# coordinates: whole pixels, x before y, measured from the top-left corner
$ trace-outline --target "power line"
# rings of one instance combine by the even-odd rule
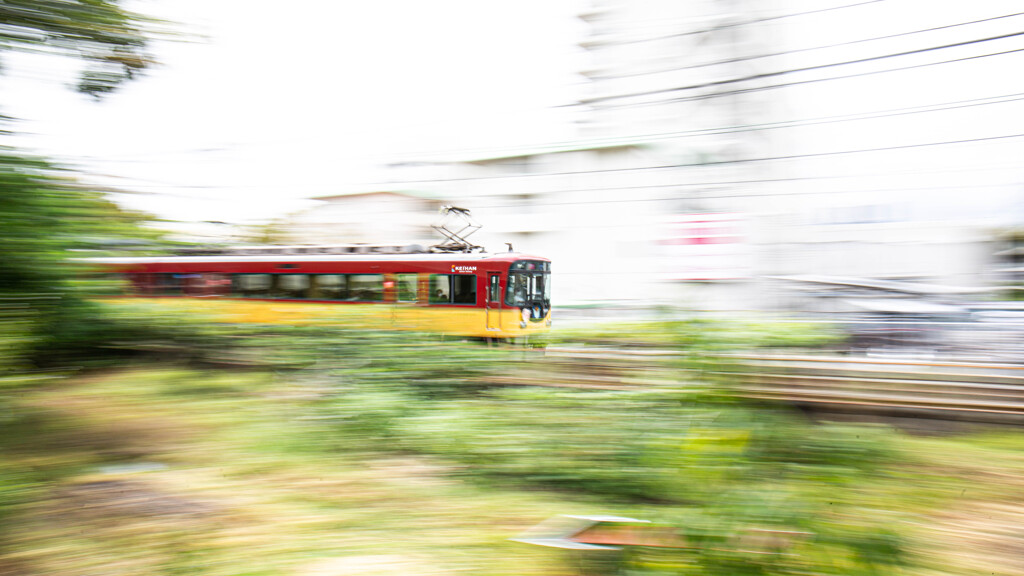
[[[854,189],[794,191],[765,193],[730,193],[697,191],[694,195],[647,198],[621,198],[593,200],[575,200],[555,202],[533,203],[528,206],[532,209],[541,209],[551,206],[562,206],[639,203],[721,199],[730,198],[763,198],[767,199],[781,197],[835,195],[874,193],[929,192],[945,190],[1016,188],[1024,187],[1024,181],[1019,180],[988,184],[973,184],[938,186],[863,188]],[[584,187],[559,190],[560,193],[642,190],[697,188],[711,186],[767,183],[772,184],[821,179],[837,179],[846,177],[824,176],[826,177],[803,177],[767,179],[679,183],[648,185],[637,185],[606,187]],[[471,203],[472,210],[499,208],[522,208],[524,204],[514,203],[503,203],[499,201],[492,204]],[[376,215],[398,214],[407,213],[403,210],[385,210],[372,212]],[[179,195],[175,195],[198,200],[204,199]],[[222,203],[231,199],[217,199]]]
[[[1024,100],[1024,93],[1013,93],[997,96],[940,103],[929,105],[875,111],[862,113],[819,117],[759,124],[743,125],[709,129],[658,133],[629,137],[631,141],[639,141],[699,136],[708,136],[753,131],[792,128],[825,124],[874,119],[924,113],[945,111],[986,105],[1001,104]],[[469,155],[477,155],[490,153],[491,149],[466,149],[456,151],[440,152],[435,154],[451,155],[458,153]],[[169,151],[165,154],[174,154],[207,152],[223,150],[206,148],[202,149]],[[546,145],[552,147],[578,145],[578,142],[562,142]],[[614,140],[602,139],[591,143],[595,145],[615,144]],[[525,150],[533,153],[524,155],[533,155],[546,153],[531,146]],[[218,188],[209,185],[205,188]],[[140,163],[145,160],[133,160]],[[154,151],[152,154],[163,154]],[[500,149],[506,153],[508,149]]]
[[[1017,37],[1024,36],[1024,32],[1016,32],[992,37],[970,40],[943,45],[838,62],[749,75],[743,77],[712,81],[684,86],[609,96],[597,97],[582,99],[581,103],[585,104],[632,97],[645,96],[705,88],[776,77],[791,74],[854,64],[858,64],[952,48]],[[928,63],[920,65],[893,69],[885,71],[901,70],[928,65],[933,65],[938,63]],[[1024,49],[1020,49],[988,55],[995,55],[1020,51]],[[879,73],[883,71],[876,71],[863,74]],[[963,59],[977,58],[977,56]]]
[[[805,158],[824,157],[838,155],[902,150],[945,145],[967,144],[994,141],[1024,137],[1024,133],[947,141],[922,143],[862,149],[824,152],[808,153],[804,154],[730,160],[716,161],[687,165],[692,166],[714,165],[783,160]]]
[[[815,125],[892,117],[932,112],[939,112],[988,105],[1001,104],[1024,100],[1024,93],[1014,93],[1004,95],[925,105],[841,115],[815,117],[803,119],[695,130],[668,132],[636,136],[631,139],[642,141],[697,136],[708,136],[744,132],[802,127]]]
[[[397,184],[404,187],[427,183],[481,181],[500,179],[542,178],[561,176],[639,172],[685,168],[698,168],[751,163],[826,157],[843,155],[906,150],[940,146],[985,143],[1024,137],[1024,133],[1019,133],[986,137],[870,148],[760,157],[689,163],[680,163],[622,168],[614,168],[527,174],[509,174],[489,176],[475,176],[455,178],[437,178],[405,181]],[[230,189],[224,186],[179,186],[172,184],[158,184],[152,185],[144,185],[137,188],[175,188]],[[257,186],[248,186],[242,185],[237,188],[257,188]]]
[[[419,183],[475,181],[503,178],[519,178],[619,173],[695,167],[711,167],[725,165],[822,157],[841,155],[903,150],[939,146],[990,142],[1024,137],[1024,133],[956,140],[860,149],[750,158],[679,164],[681,163],[649,166],[570,171],[532,174],[509,174],[497,176],[481,176],[416,180],[402,183],[405,185],[411,185]]]
[[[673,196],[650,198],[623,198],[592,200],[577,200],[554,202],[535,203],[528,205],[531,210],[560,206],[620,204],[683,201],[737,198],[766,198],[805,196],[838,195],[873,193],[930,192],[942,190],[1017,188],[1024,186],[1022,180],[995,184],[979,184],[939,186],[864,188],[857,189],[794,191],[752,194],[752,193],[699,193],[691,196]],[[604,188],[588,187],[560,190],[560,193],[637,190],[642,189],[677,189],[687,187],[696,187],[717,184],[780,183],[805,179],[803,178],[788,178],[768,180],[749,180],[733,182],[621,186]],[[503,208],[523,208],[524,204],[514,203],[502,203],[489,204],[470,203],[471,210]],[[404,214],[403,210],[374,211],[373,215]]]
[[[851,180],[882,175],[889,176],[911,176],[923,174],[933,175],[946,174],[959,174],[975,172],[985,172],[989,173],[1001,170],[1018,169],[1016,165],[1000,168],[986,168],[901,171],[867,175],[859,174],[840,174],[733,180],[719,180],[676,182],[659,184],[623,185],[604,187],[589,186],[569,189],[558,189],[557,193],[568,192],[590,192],[671,188],[684,188],[762,184],[777,184],[826,180]],[[138,188],[191,188],[213,190],[228,190],[232,188],[227,186],[192,186],[173,184],[150,184],[133,187]],[[970,185],[980,187],[1024,186],[1024,179],[1021,183],[1011,182],[1004,184]],[[110,189],[114,193],[128,195],[140,193],[130,190],[120,190]],[[198,197],[184,194],[166,194],[168,196],[196,199],[203,199]],[[239,186],[238,188],[250,189],[259,187],[253,186]],[[560,174],[539,174],[535,176],[561,175]],[[293,200],[305,201],[310,198],[298,198]],[[415,183],[430,182],[422,180],[410,182]],[[263,188],[278,188],[275,186],[263,186]],[[487,178],[502,178],[506,176],[496,176]],[[388,188],[376,184],[376,188]],[[141,194],[165,194],[155,192]],[[445,179],[436,181],[446,182],[451,180]],[[912,190],[906,188],[891,190]],[[856,191],[838,191],[842,193]],[[629,202],[628,198],[620,202]]]
[[[631,44],[689,36],[716,32],[721,30],[766,22],[833,11],[862,6],[881,2],[886,0],[869,0],[863,2],[788,14],[765,17],[730,23],[713,26],[705,29],[676,33],[655,37],[643,38],[630,41],[625,41],[619,42],[616,44]]]
[[[810,126],[816,125],[883,118],[960,109],[986,105],[1000,104],[1024,100],[1024,93],[1016,93],[1007,95],[904,108],[862,113],[821,117],[797,120],[724,128],[715,130],[710,134],[719,134]],[[690,135],[681,132],[679,136]]]
[[[1002,51],[953,59],[859,73],[798,81],[703,94],[691,96],[685,96],[654,101],[614,104],[600,107],[602,110],[633,107],[660,105],[689,101],[703,100],[749,93],[779,88],[783,88],[829,81],[847,79],[886,73],[903,71],[945,64],[955,63],[996,56],[1001,56],[1016,53],[1024,52],[1024,48]],[[566,105],[566,107],[580,106],[581,103]],[[666,89],[659,92],[675,91],[679,89]]]
[[[689,200],[700,200],[730,198],[750,198],[754,197],[769,198],[798,196],[860,194],[874,192],[894,193],[905,192],[920,192],[944,190],[956,190],[986,188],[1007,188],[1024,186],[1024,182],[1016,181],[997,184],[908,187],[892,187],[837,190],[820,190],[777,192],[761,194],[741,193],[724,194],[715,192],[707,194],[700,193],[690,196],[647,198],[625,198],[552,202],[533,204],[532,208],[543,208],[549,206],[563,206],[601,204],[619,204]],[[701,186],[706,184],[665,184],[659,185],[626,186],[605,188],[583,188],[559,191],[562,192],[586,192],[676,188]],[[521,204],[491,204],[487,205],[475,205],[472,209],[487,208],[520,208]],[[743,183],[758,182],[785,182],[797,179],[779,179],[767,181],[746,181]]]
[[[834,48],[919,34],[988,22],[1024,15],[1024,12],[1010,14],[971,21],[876,37],[819,46],[788,50],[771,53],[750,55],[709,62],[658,70],[623,74],[595,76],[599,79],[616,79],[642,76],[735,63],[812,51],[824,50]]]
[[[428,183],[478,181],[518,178],[541,178],[591,174],[637,172],[683,168],[695,168],[747,163],[833,156],[838,155],[902,150],[926,147],[987,142],[1024,137],[1024,133],[988,137],[872,148],[764,157],[681,164],[674,164],[607,169],[555,172],[531,174],[506,174],[502,175],[412,180],[399,184],[405,186]],[[655,188],[670,186],[702,186],[775,182],[784,182],[809,179],[848,178],[848,175],[765,180],[718,181],[695,183],[677,183],[662,185],[650,185]],[[176,188],[214,190],[228,190],[234,186],[190,185],[155,182],[147,185],[127,184],[134,190],[124,190],[119,193],[128,194],[139,193],[141,189],[159,189]],[[603,190],[642,189],[646,186],[617,186],[603,189],[588,188],[587,190]],[[1024,99],[1024,95],[1014,94],[995,98],[1007,98],[1007,101]],[[883,115],[912,113],[906,110],[902,111],[896,110]],[[818,122],[844,121],[840,118],[822,119]],[[951,106],[958,103],[939,104],[947,109],[962,106]],[[236,188],[258,188],[260,186],[241,185]],[[994,102],[981,101],[970,105],[980,105]],[[932,110],[912,110],[912,112],[924,112]],[[772,128],[774,126],[764,126],[760,129]],[[160,194],[154,191],[149,194]],[[969,100],[961,102],[977,102]],[[183,197],[191,197],[187,195],[179,195]]]
[[[626,144],[631,141],[644,142],[689,137],[708,136],[800,127],[893,117],[934,112],[940,112],[981,106],[1010,103],[1024,100],[1024,93],[1013,93],[1003,95],[910,107],[872,111],[852,114],[815,117],[758,124],[740,125],[706,129],[665,132],[633,136],[628,138],[610,139],[601,139],[582,143],[596,147],[619,144]],[[545,149],[563,147],[580,146],[580,142],[567,141],[547,144],[542,148],[532,147],[519,147],[512,149],[466,149],[428,153],[440,156],[449,156],[460,154],[470,157],[484,156],[501,152],[510,157],[540,155],[551,152]],[[119,162],[145,163],[145,160],[120,160]],[[212,151],[195,149],[194,153]]]
[[[757,124],[730,126],[719,128],[665,132],[632,136],[627,138],[606,138],[589,141],[565,141],[546,144],[542,147],[490,148],[463,149],[426,153],[420,155],[452,156],[458,154],[473,158],[501,153],[509,157],[540,155],[557,152],[564,147],[575,147],[583,149],[587,146],[601,147],[619,144],[627,145],[631,142],[645,142],[689,137],[708,136],[800,127],[902,116],[1024,101],[1024,93],[1012,93],[1003,95],[900,108],[879,110],[851,114],[815,117]],[[198,149],[151,153],[155,155],[165,155],[219,151],[224,149]],[[146,163],[150,161],[139,159],[121,159],[118,163]],[[90,156],[79,156],[78,158],[101,158]]]

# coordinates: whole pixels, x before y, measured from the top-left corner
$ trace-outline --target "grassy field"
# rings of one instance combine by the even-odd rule
[[[478,348],[429,346],[437,354],[425,364],[406,365],[402,355],[423,358],[423,350],[386,349],[387,363],[364,362],[361,354],[301,369],[199,369],[170,364],[142,364],[7,388],[0,453],[0,574],[33,576],[140,575],[279,575],[404,574],[555,575],[580,573],[577,556],[509,541],[523,530],[557,514],[614,514],[706,527],[736,517],[812,527],[823,536],[792,551],[796,557],[830,557],[812,566],[827,574],[1024,575],[1024,434],[1006,429],[963,436],[912,436],[881,426],[824,426],[801,422],[770,407],[737,405],[727,398],[693,408],[685,396],[528,389],[452,389],[464,375],[458,361],[481,357]],[[632,552],[631,574],[704,574],[678,555],[665,558],[655,549]],[[855,561],[852,550],[882,546],[876,534],[899,534],[901,568]],[[776,574],[762,566],[728,573]],[[515,369],[502,357],[495,369]],[[426,389],[408,385],[429,378]]]
[[[484,488],[458,479],[452,467],[423,456],[361,449],[325,450],[301,406],[319,391],[265,374],[241,374],[161,368],[146,368],[82,377],[22,396],[17,402],[18,420],[7,424],[4,454],[7,474],[20,472],[19,505],[12,511],[0,566],[8,574],[208,574],[212,575],[331,574],[558,574],[558,568],[545,551],[507,541],[518,531],[553,514],[604,509],[599,503],[552,493]]]

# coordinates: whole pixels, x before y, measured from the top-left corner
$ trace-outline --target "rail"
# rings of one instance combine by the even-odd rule
[[[609,390],[643,390],[682,383],[729,386],[740,396],[822,410],[864,413],[880,413],[954,420],[1024,422],[1024,365],[947,360],[880,359],[861,356],[835,356],[744,354],[723,354],[721,363],[713,363],[711,371],[688,368],[683,355],[675,351],[642,349],[549,347],[542,356],[514,373],[488,378],[492,384],[564,387]]]

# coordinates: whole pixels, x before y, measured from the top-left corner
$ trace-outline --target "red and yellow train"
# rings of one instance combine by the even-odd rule
[[[95,263],[124,277],[129,298],[160,298],[162,303],[186,313],[196,312],[228,321],[251,322],[336,322],[355,326],[422,331],[485,338],[516,339],[546,332],[551,327],[551,260],[512,252],[495,254],[477,253],[333,253],[337,249],[311,248],[239,250],[226,254],[158,257],[93,259]]]

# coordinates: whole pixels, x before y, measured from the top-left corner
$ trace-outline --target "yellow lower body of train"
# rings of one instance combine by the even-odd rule
[[[102,300],[113,305],[141,306],[156,313],[206,319],[216,322],[306,325],[316,324],[341,326],[364,329],[399,330],[436,333],[444,335],[504,339],[520,339],[549,332],[551,322],[551,311],[541,320],[524,319],[520,308],[509,307],[497,309],[493,308],[443,306],[426,306],[396,303],[315,303],[194,297],[113,297]]]

